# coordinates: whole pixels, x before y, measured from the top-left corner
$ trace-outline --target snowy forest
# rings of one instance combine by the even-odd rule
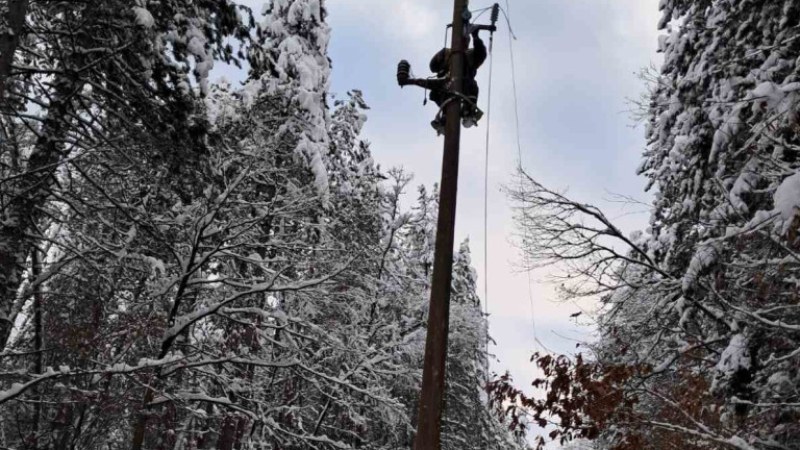
[[[269,0],[258,10],[232,0],[0,0],[0,449],[177,450],[411,449],[414,438],[424,352],[439,200],[437,185],[418,185],[407,170],[381,167],[362,131],[371,109],[358,85],[341,97],[331,93],[330,26],[326,20],[335,0]],[[664,61],[641,81],[647,97],[639,106],[647,137],[641,166],[629,168],[647,180],[649,227],[630,234],[599,206],[583,202],[521,170],[505,191],[515,209],[520,251],[529,267],[554,267],[563,298],[597,300],[596,341],[581,343],[575,354],[536,353],[531,360],[537,379],[514,379],[492,364],[490,335],[468,239],[458,244],[453,261],[442,449],[451,450],[562,448],[606,450],[739,450],[800,449],[800,0],[660,0],[659,49]],[[211,72],[224,64],[246,73],[242,83],[214,79]]]
[[[437,209],[436,186],[416,189],[403,171],[379,169],[360,134],[367,106],[358,90],[337,101],[327,95],[330,67],[325,6],[318,0],[275,0],[256,12],[230,1],[12,1],[3,1],[0,41],[2,98],[0,266],[0,447],[16,449],[394,449],[410,447],[422,361],[430,265]],[[477,296],[469,246],[465,242],[455,257],[447,405],[443,432],[447,449],[515,448],[511,434],[490,414],[483,389],[487,375],[487,326]],[[215,62],[247,67],[247,82],[237,87],[208,80]],[[403,195],[413,207],[400,208]]]
[[[494,380],[490,388],[497,407],[518,431],[530,426],[553,426],[549,436],[571,448],[625,450],[648,449],[800,449],[800,184],[800,57],[800,2],[741,0],[661,0],[659,51],[663,53],[663,66],[648,76],[649,96],[641,106],[646,126],[647,145],[638,174],[646,179],[653,197],[647,229],[626,234],[600,209],[545,186],[524,172],[510,193],[518,207],[517,222],[523,231],[522,248],[533,264],[559,264],[562,295],[568,298],[595,297],[602,301],[597,320],[598,340],[587,344],[582,356],[538,354],[532,359],[543,375],[532,383],[541,392],[528,397],[506,376]]]

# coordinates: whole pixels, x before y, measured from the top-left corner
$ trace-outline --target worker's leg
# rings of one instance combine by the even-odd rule
[[[468,80],[470,79],[464,81],[464,94],[473,104],[477,105],[477,101],[479,94],[479,88],[478,83],[474,80]]]
[[[483,116],[483,112],[478,108],[477,104],[479,92],[479,88],[477,82],[474,80],[465,80],[464,91],[464,95],[470,102],[464,102],[462,106],[462,117],[464,126],[468,128],[476,125],[479,120]]]

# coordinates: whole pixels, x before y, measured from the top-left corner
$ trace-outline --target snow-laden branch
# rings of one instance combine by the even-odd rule
[[[342,272],[346,270],[353,260],[352,259],[332,272],[322,277],[292,283],[280,284],[276,284],[277,281],[288,268],[277,271],[269,281],[252,286],[248,290],[236,293],[223,300],[197,310],[185,315],[179,316],[174,320],[174,324],[166,330],[163,336],[163,342],[165,343],[174,341],[175,337],[181,333],[194,323],[208,316],[215,314],[226,306],[238,300],[252,296],[260,293],[271,292],[287,292],[300,291],[311,288],[325,283],[339,276]]]
[[[0,404],[14,399],[33,387],[46,381],[64,378],[70,378],[96,375],[105,376],[130,374],[150,369],[163,367],[179,363],[180,361],[185,360],[183,356],[174,355],[155,360],[151,359],[142,359],[137,365],[130,365],[122,363],[118,363],[101,369],[85,370],[72,370],[67,366],[63,366],[56,370],[49,368],[42,374],[35,375],[29,380],[23,383],[13,383],[11,387],[4,391],[0,391]]]

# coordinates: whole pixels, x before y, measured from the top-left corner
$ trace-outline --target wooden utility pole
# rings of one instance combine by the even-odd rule
[[[447,351],[454,237],[458,180],[461,122],[461,101],[458,97],[463,93],[463,83],[465,59],[465,16],[468,12],[468,0],[454,0],[454,7],[450,64],[451,87],[455,97],[446,105],[444,145],[439,207],[433,274],[425,351],[423,376],[417,421],[417,431],[413,450],[441,450],[441,421],[444,402],[445,380],[445,365]]]

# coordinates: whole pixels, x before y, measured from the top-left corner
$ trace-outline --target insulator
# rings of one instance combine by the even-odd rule
[[[403,60],[399,62],[397,72],[398,76],[410,77],[410,71],[411,67],[409,62],[405,60]]]
[[[398,64],[397,71],[397,80],[401,86],[405,84],[409,79],[410,75],[411,67],[409,62],[405,60],[401,60]]]
[[[491,16],[491,20],[492,24],[495,24],[498,20],[499,19],[500,5],[497,3],[495,3],[492,8]]]

